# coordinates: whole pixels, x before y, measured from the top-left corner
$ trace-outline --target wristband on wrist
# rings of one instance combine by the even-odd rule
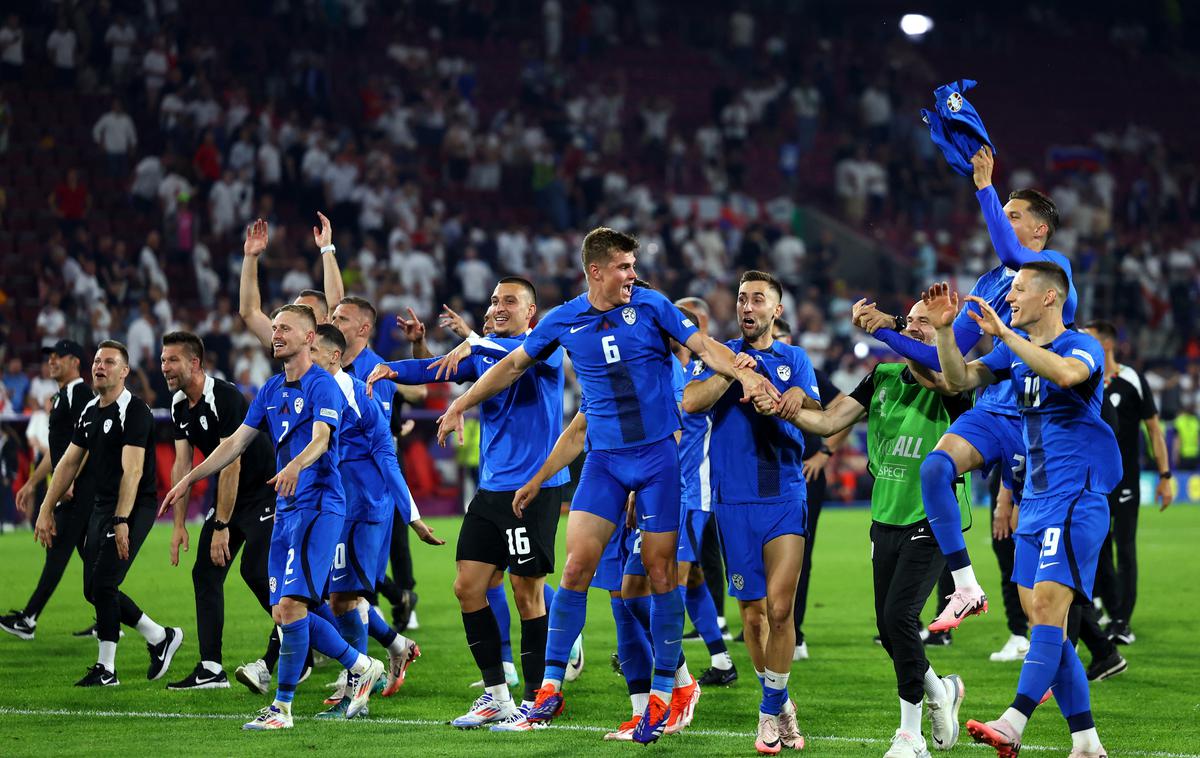
[[[828,445],[822,444],[820,448],[819,452],[826,454],[828,456],[833,456],[833,451]]]
[[[894,330],[898,332],[903,332],[907,327],[907,317],[903,315],[894,316]]]
[[[334,244],[330,244],[324,246],[319,249],[322,254],[330,252],[335,252],[336,248]]]
[[[214,517],[213,522],[213,527],[215,531],[219,531],[227,529],[229,525],[227,522],[224,522]]]
[[[1173,478],[1173,473],[1169,470],[1165,472],[1160,472],[1159,475],[1160,479],[1169,480]]]
[[[129,517],[125,516],[112,516],[111,522],[114,527],[121,524],[129,524]]]

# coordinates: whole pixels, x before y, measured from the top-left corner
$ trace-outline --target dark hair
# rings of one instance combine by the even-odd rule
[[[320,324],[316,329],[317,338],[322,340],[336,349],[341,353],[345,353],[347,346],[346,340],[342,332],[336,327],[331,324]]]
[[[589,232],[584,238],[582,246],[582,261],[585,272],[592,263],[605,264],[614,250],[621,252],[634,252],[638,247],[638,240],[632,236],[607,227],[599,227]]]
[[[1084,325],[1084,329],[1093,331],[1103,338],[1116,341],[1118,333],[1115,325],[1106,320],[1097,319],[1091,321]]]
[[[701,298],[692,296],[688,296],[675,301],[675,305],[682,308],[686,307],[699,314],[710,315],[710,311],[706,302]]]
[[[327,316],[328,315],[329,305],[324,292],[315,289],[305,288],[300,291],[297,297],[307,297],[316,299]],[[315,309],[314,311],[314,321],[315,319]]]
[[[108,348],[117,350],[121,354],[123,359],[127,366],[129,365],[129,355],[127,347],[122,343],[116,340],[108,339],[99,342],[96,349],[97,354],[102,349]]]
[[[364,298],[357,296],[345,296],[339,303],[339,305],[352,305],[369,314],[369,319],[372,326],[376,323],[377,317],[377,310],[369,301]]]
[[[1046,237],[1046,243],[1050,240],[1056,231],[1059,224],[1059,214],[1055,203],[1049,196],[1038,190],[1029,188],[1011,191],[1008,200],[1023,200],[1029,203],[1031,213],[1047,225],[1048,229]]]
[[[507,276],[502,278],[498,281],[497,285],[504,284],[515,284],[524,288],[532,304],[537,305],[537,294],[534,285],[528,280],[524,278],[516,276]]]
[[[783,318],[778,318],[774,320],[774,328],[779,332],[787,335],[791,335],[792,329],[791,325]]]
[[[1057,291],[1060,303],[1064,304],[1068,296],[1070,285],[1067,275],[1063,268],[1053,262],[1045,261],[1032,261],[1022,265],[1020,270],[1030,270],[1036,272],[1041,279]]]
[[[632,285],[634,287],[651,290],[655,290],[655,288],[652,284],[647,281],[636,277]]]
[[[293,303],[284,305],[275,310],[271,315],[272,320],[282,313],[294,313],[299,315],[310,323],[310,328],[315,330],[317,325],[315,314],[312,308],[306,305]]]
[[[768,273],[755,270],[749,270],[744,273],[739,282],[739,286],[748,282],[766,282],[775,293],[780,301],[782,301],[783,290],[781,284],[775,277]]]
[[[186,351],[191,357],[199,359],[202,365],[204,360],[205,349],[201,338],[195,334],[187,331],[172,331],[163,335],[161,344],[165,347],[171,345],[183,345]]]

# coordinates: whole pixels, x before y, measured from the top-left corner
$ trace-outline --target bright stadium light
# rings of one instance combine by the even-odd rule
[[[933,21],[930,17],[920,14],[905,14],[900,21],[900,29],[906,35],[912,38],[919,38],[931,31],[934,25]]]
[[[868,357],[870,350],[867,344],[861,341],[854,344],[853,353],[857,359],[862,360]]]

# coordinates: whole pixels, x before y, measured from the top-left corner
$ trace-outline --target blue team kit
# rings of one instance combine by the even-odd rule
[[[938,87],[934,93],[934,110],[921,110],[923,121],[928,125],[931,139],[942,152],[951,168],[962,176],[972,176],[971,157],[985,144],[995,149],[980,117],[973,105],[965,98],[965,92],[976,86],[977,82],[969,79],[962,79]]]

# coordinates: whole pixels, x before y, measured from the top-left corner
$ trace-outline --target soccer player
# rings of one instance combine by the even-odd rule
[[[705,366],[684,388],[683,409],[687,414],[712,410],[713,422],[711,457],[714,509],[730,576],[730,594],[739,601],[746,645],[762,685],[756,748],[760,754],[778,754],[783,746],[802,750],[804,741],[787,688],[795,641],[793,605],[804,553],[806,486],[802,467],[803,437],[801,430],[779,415],[777,402],[760,394],[752,404],[741,402],[731,380]],[[782,313],[782,286],[772,275],[758,271],[746,271],[739,283],[737,306],[742,337],[725,343],[732,352],[746,355],[778,391],[789,409],[807,404],[820,408],[814,370],[804,349],[775,342],[772,330],[774,320]]]
[[[924,512],[918,463],[924,450],[936,443],[955,418],[971,406],[970,394],[952,392],[929,382],[921,371],[914,372],[903,363],[879,363],[852,393],[832,403],[825,411],[798,409],[789,418],[808,433],[827,436],[852,428],[856,422],[867,418],[868,468],[874,479],[871,498],[871,556],[873,568],[876,620],[881,642],[894,663],[900,702],[900,725],[884,758],[916,758],[930,755],[922,731],[922,697],[929,706],[933,746],[946,751],[957,743],[959,732],[957,714],[966,690],[958,675],[938,676],[929,663],[921,640],[919,615],[945,564]],[[926,344],[934,344],[934,332],[923,301],[915,303],[907,316],[905,334]],[[970,507],[968,480],[956,484],[956,494],[961,507]]]
[[[34,638],[38,617],[59,583],[74,551],[84,557],[84,540],[93,506],[91,479],[86,462],[63,499],[48,510],[40,510],[36,520],[43,531],[52,532],[54,536],[46,550],[45,562],[36,587],[23,609],[0,617],[0,629],[27,641]],[[83,348],[77,343],[64,339],[43,349],[49,368],[50,377],[58,383],[59,389],[54,397],[49,415],[49,454],[40,460],[30,478],[16,494],[16,506],[21,513],[28,513],[34,504],[35,490],[58,465],[71,440],[74,429],[83,410],[93,397],[92,388],[80,377],[80,368],[84,358]]]
[[[683,609],[677,591],[676,556],[679,503],[678,450],[672,435],[680,426],[672,389],[672,358],[667,349],[667,337],[686,345],[718,373],[741,380],[746,397],[778,394],[759,374],[733,367],[734,354],[698,331],[664,296],[650,289],[634,289],[636,238],[604,227],[592,230],[583,241],[582,260],[589,291],[567,302],[543,319],[524,341],[449,406],[439,421],[439,442],[454,430],[462,441],[463,413],[509,386],[537,361],[550,357],[560,344],[570,356],[588,402],[588,441],[590,448],[568,519],[567,559],[550,614],[545,676],[528,720],[549,721],[563,709],[561,687],[569,650],[582,629],[586,613],[586,591],[606,543],[622,517],[628,494],[637,490],[638,523],[643,532],[643,557],[654,594],[655,673],[649,704],[633,739],[645,743],[657,740],[665,726],[682,635]]]
[[[331,658],[335,658],[354,675],[346,717],[356,716],[367,704],[373,685],[384,673],[385,665],[360,653],[346,643],[326,620],[307,611],[321,602],[345,512],[345,499],[339,470],[338,432],[347,403],[335,380],[324,369],[313,365],[311,352],[317,325],[311,307],[292,304],[277,309],[272,321],[272,357],[283,362],[284,371],[271,377],[257,393],[241,426],[169,491],[163,503],[168,508],[181,499],[194,482],[218,472],[238,458],[254,440],[259,426],[265,422],[276,447],[277,474],[269,481],[277,491],[276,513],[268,563],[273,616],[282,632],[276,699],[243,727],[252,731],[292,728],[291,705],[309,645]]]
[[[361,653],[366,653],[368,627],[359,611],[360,598],[373,596],[381,547],[391,531],[393,502],[403,504],[402,523],[410,523],[426,542],[437,545],[444,544],[409,508],[412,498],[400,473],[388,420],[381,403],[368,395],[366,384],[352,377],[342,369],[341,362],[347,344],[343,333],[331,323],[317,326],[317,337],[312,350],[314,363],[330,373],[345,396],[348,408],[339,431],[339,467],[346,499],[346,514],[335,550],[329,585],[329,611],[344,640]],[[388,648],[398,689],[411,662],[421,655],[414,641],[393,633]],[[351,698],[351,681],[348,675],[345,682],[327,703],[332,706],[317,718],[346,717]]]
[[[556,349],[517,381],[481,404],[480,484],[465,513],[456,551],[455,593],[459,602],[467,643],[481,673],[485,690],[466,713],[450,722],[458,728],[476,728],[494,724],[507,730],[531,728],[525,718],[543,679],[548,620],[545,598],[545,576],[554,571],[554,555],[563,485],[569,481],[569,471],[563,466],[548,474],[545,487],[529,504],[524,519],[517,519],[512,507],[514,495],[548,457],[562,430],[564,374],[562,349]],[[538,308],[534,285],[521,277],[504,277],[495,285],[488,313],[491,329],[484,338],[474,337],[447,357],[392,361],[376,367],[368,379],[377,392],[388,384],[380,378],[406,385],[438,381],[442,375],[457,382],[478,381],[498,364],[498,360],[524,345]],[[496,573],[508,570],[521,623],[521,659],[526,690],[519,706],[512,701],[503,666],[501,629],[488,599],[489,587]]]
[[[931,633],[956,628],[966,616],[987,612],[987,598],[975,577],[962,533],[961,517],[954,494],[954,479],[971,470],[987,471],[1000,464],[1003,484],[1012,491],[1019,506],[1021,494],[1020,480],[1025,466],[1017,403],[1009,382],[986,386],[972,409],[961,415],[922,463],[922,490],[928,519],[953,577],[955,589],[944,609],[929,627]],[[977,195],[992,243],[1002,263],[979,278],[970,294],[987,302],[1006,322],[1010,316],[1006,299],[1016,270],[1028,262],[1052,262],[1064,270],[1069,281],[1065,300],[1060,303],[1067,324],[1074,322],[1077,297],[1071,279],[1070,261],[1060,253],[1046,248],[1058,225],[1058,211],[1051,199],[1035,189],[1014,190],[1003,208],[992,184],[994,161],[991,149],[984,145],[972,159]],[[937,350],[891,328],[877,329],[873,335],[904,357],[938,371],[940,365]],[[964,356],[985,336],[969,313],[979,314],[978,307],[969,302],[959,315],[955,327],[955,338]]]
[[[1073,736],[1071,758],[1098,758],[1104,754],[1091,713],[1087,677],[1073,645],[1064,635],[1064,624],[1075,592],[1091,597],[1099,552],[1109,525],[1107,496],[1121,476],[1121,461],[1114,434],[1101,417],[1104,353],[1095,338],[1066,328],[1062,315],[1069,288],[1066,272],[1055,264],[1039,261],[1022,265],[1006,298],[1011,315],[1011,328],[983,298],[968,296],[982,311],[970,316],[998,345],[987,355],[966,365],[954,335],[953,323],[958,311],[958,298],[945,284],[935,285],[923,298],[937,332],[937,345],[944,381],[951,390],[965,391],[1000,381],[1010,382],[1021,409],[1026,456],[1026,473],[1017,529],[1014,577],[1032,627],[1030,647],[1024,660],[1013,703],[1000,718],[989,722],[967,721],[967,729],[976,740],[991,745],[1002,758],[1017,755],[1028,719],[1050,686]]]
[[[119,686],[114,663],[122,623],[135,628],[146,639],[150,660],[147,676],[151,681],[163,677],[183,640],[182,628],[164,628],[140,610],[136,603],[119,589],[155,519],[154,417],[146,403],[132,394],[124,385],[129,372],[127,348],[116,340],[100,341],[92,365],[92,385],[97,394],[84,408],[69,445],[55,468],[54,476],[41,505],[43,514],[48,514],[73,483],[86,456],[96,502],[88,524],[84,560],[84,595],[96,608],[98,660],[75,686]],[[35,530],[38,540],[49,549],[56,534],[55,520],[40,518]]]
[[[1136,638],[1129,627],[1136,599],[1137,579],[1136,532],[1141,497],[1140,480],[1140,449],[1141,425],[1145,424],[1159,476],[1154,498],[1161,503],[1160,510],[1165,510],[1173,501],[1172,478],[1165,438],[1159,419],[1155,400],[1144,377],[1132,367],[1118,363],[1115,352],[1117,333],[1115,327],[1107,321],[1092,321],[1083,330],[1099,341],[1105,352],[1105,404],[1111,407],[1117,422],[1114,429],[1123,464],[1121,479],[1108,498],[1113,521],[1111,530],[1100,553],[1098,591],[1112,621],[1108,632],[1115,643],[1124,645],[1133,643]],[[1114,569],[1113,554],[1115,546],[1117,561]]]
[[[266,481],[274,475],[271,440],[260,432],[243,455],[222,471],[218,479],[215,505],[207,514],[200,535],[192,576],[195,599],[200,661],[188,676],[167,686],[171,690],[227,688],[230,684],[222,664],[222,639],[224,624],[224,582],[239,551],[244,547],[240,567],[241,576],[267,614],[271,613],[267,561],[275,510],[275,492]],[[220,442],[234,433],[245,417],[248,404],[235,384],[207,375],[204,370],[204,346],[201,339],[188,331],[167,332],[162,339],[161,369],[169,389],[175,393],[172,402],[172,426],[176,449],[171,481],[176,484],[192,468],[195,448],[208,457]],[[180,548],[188,551],[189,537],[186,525],[188,499],[186,495],[176,503],[170,553],[172,565],[178,565]],[[263,667],[268,677],[278,658],[278,635],[272,625]],[[257,678],[247,685],[256,690],[260,684]],[[239,667],[239,681],[248,675]]]

